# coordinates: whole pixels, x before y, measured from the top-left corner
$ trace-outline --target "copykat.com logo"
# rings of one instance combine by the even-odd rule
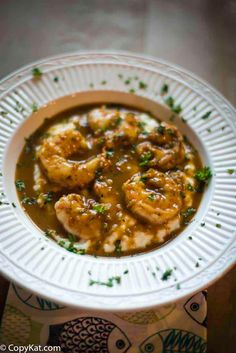
[[[0,352],[15,352],[19,353],[36,352],[59,352],[61,351],[61,347],[59,346],[44,346],[32,344],[26,345],[25,346],[21,345],[17,345],[11,344],[7,345],[3,344],[0,344]]]

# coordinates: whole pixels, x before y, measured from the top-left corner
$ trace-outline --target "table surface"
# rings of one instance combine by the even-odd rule
[[[116,50],[128,50],[156,56],[178,64],[197,74],[212,84],[236,106],[236,43],[235,39],[236,31],[236,1],[206,0],[174,0],[170,1],[160,0],[119,0],[84,0],[80,1],[72,0],[44,0],[32,2],[31,0],[2,0],[0,7],[0,78],[23,65],[43,57],[76,50],[99,50],[103,49]],[[209,325],[208,336],[208,353],[235,353],[236,337],[234,333],[236,325],[236,269],[233,269],[209,289],[208,302],[208,319]],[[3,309],[8,283],[5,279],[0,278],[0,309]]]

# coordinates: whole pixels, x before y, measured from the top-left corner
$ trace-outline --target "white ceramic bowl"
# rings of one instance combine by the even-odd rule
[[[214,281],[224,274],[235,263],[236,253],[236,173],[229,174],[229,170],[236,169],[236,113],[232,106],[222,96],[206,83],[181,68],[158,59],[133,55],[129,53],[75,53],[49,58],[20,69],[0,82],[0,165],[2,173],[0,180],[0,192],[4,193],[0,210],[0,264],[2,273],[11,280],[42,296],[67,305],[105,310],[130,310],[159,305],[180,299],[210,285]],[[23,211],[18,200],[14,184],[15,167],[20,152],[24,144],[24,138],[30,135],[42,122],[45,116],[49,117],[62,108],[69,107],[84,103],[106,102],[129,103],[147,109],[164,120],[169,116],[169,110],[165,106],[160,91],[163,82],[168,83],[170,89],[169,93],[183,109],[182,116],[187,120],[186,124],[177,118],[176,123],[182,132],[186,134],[200,153],[203,163],[210,166],[214,175],[204,195],[193,222],[178,236],[159,249],[132,257],[114,258],[95,258],[87,255],[81,256],[68,252],[44,236]],[[121,276],[121,284],[115,284],[112,288],[97,285],[89,286],[89,279],[104,281],[113,276]],[[33,67],[38,67],[44,72],[40,80],[33,80],[31,72]],[[173,273],[167,281],[161,280],[162,274],[168,269],[173,269]],[[43,109],[32,115],[32,103],[37,103]],[[139,87],[140,80],[148,85],[145,89]],[[202,119],[205,113],[211,111],[210,117]],[[126,84],[125,79],[133,77],[130,84]],[[128,93],[130,89],[136,89],[136,94]],[[58,82],[53,81],[55,76],[59,78]],[[58,99],[57,103],[48,103]]]

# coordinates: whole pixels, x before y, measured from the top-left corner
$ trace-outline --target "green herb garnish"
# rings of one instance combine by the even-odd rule
[[[163,274],[161,278],[163,281],[167,281],[172,274],[173,270],[171,269],[167,269]]]
[[[101,85],[106,85],[107,83],[106,79],[105,81],[104,79],[101,83]]]
[[[156,199],[156,195],[154,194],[150,194],[149,196],[148,194],[148,199],[151,199],[149,200],[154,201]]]
[[[18,191],[22,191],[25,190],[25,185],[24,181],[20,180],[16,180],[15,185]]]
[[[120,255],[122,251],[121,244],[121,240],[116,240],[115,243],[115,253],[118,255]]]
[[[108,205],[102,204],[97,204],[93,206],[93,210],[100,214],[105,214],[109,208]]]
[[[194,187],[189,183],[187,185],[187,190],[194,192],[192,191],[194,191]]]
[[[106,157],[108,158],[112,158],[114,155],[114,151],[112,150],[110,150],[106,152]]]
[[[174,113],[178,114],[182,111],[182,107],[179,105],[175,105],[175,101],[173,97],[169,96],[166,100],[165,98],[165,102]]]
[[[142,81],[140,81],[139,84],[139,88],[142,89],[146,89],[147,88],[147,84]]]
[[[120,276],[116,276],[114,277],[108,278],[107,282],[104,282],[90,279],[89,284],[91,286],[95,284],[109,287],[113,287],[114,283],[120,284],[121,282],[121,278]]]
[[[37,67],[36,67],[32,69],[32,75],[33,77],[38,79],[41,78],[42,74],[43,74],[41,70],[42,69],[40,69]]]
[[[233,169],[228,169],[227,172],[227,173],[231,175],[236,171]]]
[[[185,211],[181,212],[181,214],[184,218],[188,218],[193,215],[196,211],[196,209],[191,207],[190,207]]]
[[[156,130],[158,131],[156,132],[158,132],[162,135],[164,135],[166,129],[165,126],[161,125],[159,125]]]
[[[37,199],[33,197],[24,197],[21,201],[22,204],[32,205],[36,205],[37,203]]]
[[[216,224],[217,229],[218,228],[221,228],[221,224]]]
[[[55,76],[53,80],[53,81],[57,83],[59,81],[59,77],[57,76]]]
[[[42,195],[43,199],[45,204],[51,203],[53,201],[53,197],[55,193],[52,191],[50,191]]]
[[[153,158],[153,153],[150,151],[147,152],[142,155],[141,156],[139,166],[143,167],[144,166],[148,165],[149,161]]]
[[[203,120],[207,119],[210,115],[210,114],[213,112],[209,111],[205,113],[202,117]]]
[[[168,84],[164,83],[162,87],[161,88],[161,95],[163,95],[167,93],[168,93],[169,88]]]
[[[198,181],[202,182],[207,183],[210,178],[212,177],[212,173],[210,167],[206,166],[200,170],[197,171],[195,175],[195,177]]]
[[[35,103],[33,103],[31,107],[32,108],[32,112],[37,112],[38,110],[38,105]]]

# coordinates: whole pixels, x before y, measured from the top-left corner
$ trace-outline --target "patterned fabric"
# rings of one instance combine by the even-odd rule
[[[206,353],[206,315],[207,309],[206,292],[200,292],[186,300],[153,309],[140,311],[111,313],[107,312],[89,312],[67,308],[39,297],[26,291],[18,286],[11,285],[6,304],[0,331],[0,343],[8,344],[25,345],[32,343],[41,345],[60,346],[63,352],[68,353],[182,353]]]

